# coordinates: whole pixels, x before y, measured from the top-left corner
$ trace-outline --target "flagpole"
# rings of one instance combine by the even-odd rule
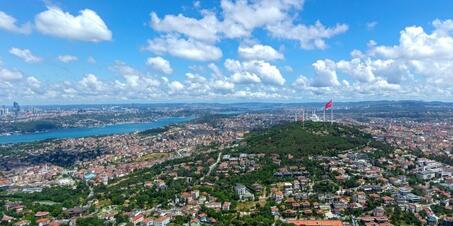
[[[333,107],[332,105],[331,112],[331,124],[333,124]]]
[[[323,113],[323,122],[325,122],[325,108],[324,106]]]
[[[305,109],[303,109],[303,117],[302,115],[303,128],[304,128],[305,114]]]

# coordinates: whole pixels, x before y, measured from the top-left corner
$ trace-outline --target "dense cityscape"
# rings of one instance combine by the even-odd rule
[[[191,120],[159,128],[129,133],[1,145],[0,176],[2,223],[14,225],[184,225],[228,224],[239,225],[271,224],[284,225],[437,225],[452,222],[453,182],[452,149],[453,145],[452,108],[446,104],[440,112],[417,118],[409,114],[398,118],[376,117],[388,111],[370,112],[370,118],[354,117],[354,113],[363,111],[362,105],[351,103],[348,111],[339,109],[333,118],[324,118],[322,108],[288,104],[269,109],[265,104],[251,112],[245,103],[242,107],[227,105],[219,106],[207,104],[204,108],[184,108],[169,106],[166,111],[176,115],[194,116]],[[34,119],[33,115],[21,109],[17,117],[29,121],[65,118],[73,108],[45,118]],[[127,111],[149,111],[150,107],[129,107]],[[421,108],[418,115],[438,110]],[[393,107],[407,104],[402,102],[386,102]],[[442,122],[436,119],[441,112],[447,115]],[[370,105],[385,107],[383,103],[366,103]],[[86,115],[97,114],[94,105],[91,113]]]

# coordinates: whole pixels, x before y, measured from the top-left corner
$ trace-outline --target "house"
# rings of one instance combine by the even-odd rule
[[[45,211],[38,211],[35,215],[36,219],[37,218],[45,217],[49,215],[49,212]]]
[[[200,190],[196,190],[191,192],[192,199],[196,200],[197,199],[198,199],[200,194],[199,191]]]
[[[283,192],[279,191],[277,191],[273,193],[272,196],[273,200],[278,203],[279,203],[283,200],[284,196],[283,197]]]
[[[67,210],[68,214],[73,217],[78,217],[82,216],[83,213],[88,209],[80,207],[74,207],[76,208],[71,208]]]
[[[185,226],[201,226],[200,220],[198,218],[194,218],[189,222],[191,223],[187,223],[183,225]]]
[[[25,226],[30,225],[30,221],[26,220],[22,220],[17,222],[13,225],[18,226]]]
[[[275,216],[279,215],[279,211],[277,207],[278,206],[272,206],[271,209],[271,213],[274,217]]]
[[[288,222],[289,224],[293,224],[299,226],[343,226],[342,221],[338,220],[289,220]]]
[[[154,221],[152,220],[154,219],[149,218],[145,218],[141,223],[140,225],[143,226],[153,226]]]
[[[229,211],[230,209],[231,203],[229,202],[224,202],[222,205],[222,210],[225,211]]]
[[[422,171],[416,174],[417,178],[421,180],[429,180],[434,178],[435,176],[435,172],[430,170],[428,171]]]
[[[144,215],[142,211],[137,211],[133,213],[130,219],[130,222],[135,225],[136,225],[140,223],[144,220]]]
[[[393,198],[389,196],[385,196],[381,198],[383,199],[381,200],[383,200],[385,204],[393,204],[394,202],[394,198]]]
[[[373,212],[373,216],[380,217],[384,216],[385,215],[385,211],[384,208],[380,207],[378,207],[374,209]]]
[[[254,194],[253,194],[249,191],[247,187],[241,184],[236,184],[235,188],[234,188],[236,193],[241,201],[244,200],[254,200]]]
[[[367,202],[366,194],[363,192],[358,192],[354,194],[352,198],[353,201],[359,203],[363,205],[364,204]]]
[[[444,224],[442,225],[447,226],[453,226],[453,217],[445,217],[443,220]]]
[[[222,206],[223,205],[219,202],[209,202],[205,204],[206,208],[215,209],[216,209],[220,210]]]
[[[49,226],[59,226],[60,225],[59,221],[53,220],[55,221],[50,222]]]
[[[165,226],[169,224],[170,223],[170,219],[172,219],[168,216],[162,216],[158,218],[153,220],[153,226]]]
[[[14,219],[15,221],[15,218],[4,214],[1,221],[2,222],[11,223]]]
[[[46,226],[50,224],[50,220],[47,218],[43,218],[36,220],[36,224],[39,226]]]

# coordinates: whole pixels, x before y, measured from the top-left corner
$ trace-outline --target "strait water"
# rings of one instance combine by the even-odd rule
[[[130,123],[110,125],[98,127],[80,128],[68,128],[51,130],[42,132],[21,134],[4,135],[0,136],[0,144],[17,143],[21,143],[39,141],[50,139],[78,138],[83,137],[106,135],[117,134],[124,134],[134,132],[142,131],[150,129],[164,127],[168,125],[189,121],[194,118],[186,117],[168,117],[151,122],[137,123]]]

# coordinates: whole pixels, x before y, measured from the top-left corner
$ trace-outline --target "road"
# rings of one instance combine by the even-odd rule
[[[205,177],[210,175],[211,171],[217,166],[221,159],[222,153],[220,152],[218,156],[217,161],[210,166],[209,165],[209,169],[208,172],[199,180],[203,181]]]

